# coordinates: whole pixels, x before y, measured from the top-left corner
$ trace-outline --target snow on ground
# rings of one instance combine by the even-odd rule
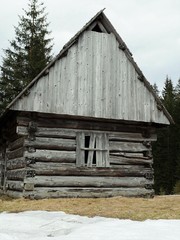
[[[31,211],[18,213],[0,213],[0,240],[64,240],[113,240],[180,240],[180,220],[147,220],[142,222],[127,220],[122,220],[98,217],[90,218],[73,215],[69,215],[62,212]]]

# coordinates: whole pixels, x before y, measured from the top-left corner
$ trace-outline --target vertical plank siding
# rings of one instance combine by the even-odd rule
[[[114,119],[120,119],[147,122],[151,122],[169,124],[168,120],[162,111],[158,110],[156,101],[152,94],[147,88],[142,81],[138,79],[139,76],[133,65],[127,57],[123,50],[119,49],[119,43],[113,34],[101,33],[90,31],[85,31],[79,38],[77,42],[68,50],[67,55],[56,61],[53,66],[49,69],[49,73],[39,79],[39,81],[32,87],[29,95],[18,100],[11,108],[15,110],[21,110],[43,112],[63,114],[92,117]]]

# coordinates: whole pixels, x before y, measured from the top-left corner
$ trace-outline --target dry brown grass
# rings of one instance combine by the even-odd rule
[[[39,200],[17,199],[13,199],[6,197],[0,197],[0,211],[17,212],[31,210],[63,211],[72,214],[77,214],[83,216],[90,216],[88,217],[98,216],[109,217],[123,219],[141,220],[150,219],[180,219],[180,195],[176,196],[157,196],[153,199],[131,198],[118,197],[110,198],[103,198],[89,199],[85,198],[67,199],[47,199]]]

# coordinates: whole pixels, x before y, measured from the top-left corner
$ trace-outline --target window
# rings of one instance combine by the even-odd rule
[[[80,132],[82,133],[77,133],[77,141],[76,160],[77,166],[97,167],[109,167],[109,148],[108,135],[105,133],[97,133],[93,132],[89,133]]]
[[[90,31],[94,31],[100,33],[109,33],[105,26],[99,21],[95,21],[89,28]]]
[[[99,25],[100,24],[96,24],[92,29],[92,31],[98,32],[101,33],[103,32]]]

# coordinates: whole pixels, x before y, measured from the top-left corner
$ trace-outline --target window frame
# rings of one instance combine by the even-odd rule
[[[107,133],[101,132],[103,133],[91,131],[93,132],[85,132],[81,131],[83,132],[78,132],[76,136],[76,165],[79,167],[110,167],[109,158],[109,137]],[[89,147],[85,146],[86,144],[86,139],[87,135],[90,139],[89,140]],[[93,160],[93,156],[96,160],[96,162],[94,165]],[[85,151],[88,151],[87,156],[85,156]],[[87,157],[87,162],[85,161],[86,159]]]

